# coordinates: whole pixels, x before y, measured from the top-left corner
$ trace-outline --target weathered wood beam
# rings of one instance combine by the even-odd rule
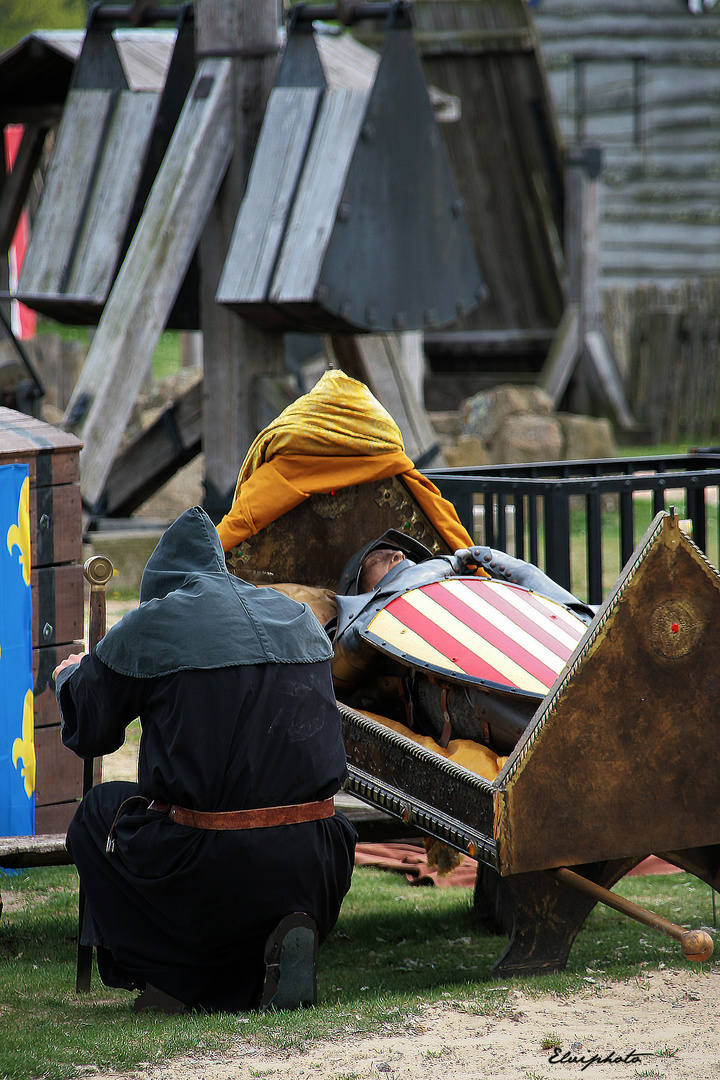
[[[72,90],[69,97],[46,179],[43,199],[37,213],[18,288],[18,296],[32,305],[35,300],[61,304],[64,297],[79,299],[100,311],[109,294],[155,120],[159,96],[153,92],[94,90]]]
[[[576,147],[569,151],[565,173],[565,225],[564,245],[567,268],[568,302],[577,305],[579,316],[580,355],[575,378],[571,389],[573,410],[583,415],[591,412],[591,383],[590,362],[584,347],[587,332],[599,329],[601,320],[598,281],[598,227],[599,223],[598,180],[599,167],[595,168],[596,160],[592,148]]]
[[[200,453],[202,446],[203,383],[201,378],[165,409],[151,426],[137,435],[115,458],[101,497],[103,516],[128,517],[168,481],[177,471]]]
[[[465,355],[481,355],[514,353],[520,351],[543,352],[553,340],[555,331],[547,328],[530,329],[453,331],[445,332],[441,331],[425,332],[424,339],[426,351],[434,351]]]
[[[203,438],[205,458],[205,509],[215,521],[230,508],[240,465],[260,426],[256,411],[256,386],[261,377],[284,374],[283,335],[255,327],[216,301],[218,285],[246,184],[267,101],[274,81],[279,50],[277,5],[274,0],[201,0],[196,9],[196,46],[198,54],[227,52],[232,58],[234,103],[232,141],[233,154],[227,175],[205,226],[200,247],[201,285],[201,322],[204,340],[205,417]]]
[[[6,174],[0,187],[0,252],[6,252],[10,246],[26,199],[33,174],[39,161],[47,131],[47,126],[26,127],[20,145],[12,170]]]
[[[82,222],[87,197],[102,148],[106,124],[113,111],[114,95],[110,90],[70,91],[44,182],[45,195],[38,208],[17,291],[26,299],[41,295],[61,294],[65,289],[66,277],[72,262],[75,239]]]
[[[81,454],[81,489],[86,506],[92,510],[101,495],[138,392],[149,369],[151,359],[219,189],[232,152],[231,111],[232,64],[228,59],[205,59],[200,65],[132,242],[112,290],[62,424],[80,434],[84,444]]]
[[[422,402],[403,353],[403,337],[412,338],[419,342],[418,335],[377,334],[357,336],[344,335],[331,338],[332,351],[345,373],[365,383],[391,415],[400,429],[407,454],[412,460],[424,466],[442,467],[445,463],[439,448],[436,434]]]
[[[624,431],[634,431],[638,426],[627,402],[618,369],[604,335],[598,331],[589,331],[585,336],[585,346],[592,366],[598,378],[604,394],[612,410],[616,422]]]
[[[582,343],[580,332],[580,314],[577,304],[569,304],[564,313],[548,352],[538,379],[538,384],[551,398],[556,409],[566,389],[580,354]]]
[[[257,303],[266,301],[271,290],[284,239],[285,223],[297,191],[322,94],[320,87],[277,87],[271,95],[249,176],[247,188],[238,217],[217,298],[233,297]]]

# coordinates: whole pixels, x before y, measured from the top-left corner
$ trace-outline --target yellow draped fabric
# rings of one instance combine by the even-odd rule
[[[378,714],[362,710],[355,710],[360,713],[395,731],[427,749],[491,781],[495,779],[507,760],[507,756],[499,756],[486,746],[467,739],[450,740],[445,749],[429,736],[424,736],[416,733],[401,723]]]
[[[226,552],[284,514],[310,495],[400,475],[414,499],[452,550],[472,545],[472,541],[459,520],[452,504],[443,498],[436,486],[419,472],[405,453],[401,434],[395,422],[363,383],[353,380],[337,369],[325,373],[313,389],[290,405],[255,439],[241,467],[231,510],[217,526],[221,541]]]

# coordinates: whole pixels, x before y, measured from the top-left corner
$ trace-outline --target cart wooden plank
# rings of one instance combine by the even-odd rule
[[[82,220],[80,224],[64,294],[84,298],[100,307],[107,300],[121,255],[121,248],[130,219],[141,174],[146,158],[160,96],[152,92],[121,91],[118,95],[108,126]]]
[[[37,486],[30,485],[30,533],[37,538],[33,564],[37,567],[82,561],[82,537],[79,525],[81,518],[81,498],[79,485],[75,483]]]
[[[495,783],[497,787],[495,832],[500,872],[508,874],[719,844],[720,838],[717,777],[720,773],[720,743],[715,699],[720,643],[716,630],[720,613],[720,575],[680,530],[677,518],[661,513],[651,526],[593,623],[577,653],[526,730]]]
[[[35,791],[35,805],[39,807],[68,801],[74,797],[79,800],[82,796],[83,761],[62,744],[59,725],[35,729],[35,747],[37,767],[37,779]]]
[[[38,837],[47,834],[66,833],[69,825],[77,809],[78,801],[72,800],[36,807],[35,826]],[[58,854],[58,862],[72,863],[72,859],[68,855],[65,859],[61,859],[61,853]],[[37,863],[30,863],[29,865],[40,865]]]
[[[134,403],[213,204],[232,153],[231,126],[232,63],[227,60],[208,59],[201,62],[126,257],[111,292],[65,416],[66,427],[80,400],[86,408],[75,429],[82,437],[81,465],[83,498],[91,506],[95,506],[111,468]]]
[[[0,407],[0,460],[3,464],[28,463],[30,487],[79,482],[79,459],[80,441],[72,434],[50,426],[36,418],[5,407]]]
[[[42,647],[33,650],[33,667],[34,723],[35,731],[46,726],[56,726],[60,724],[60,713],[51,676],[55,668],[70,654],[78,652],[78,643],[69,642],[61,645]]]
[[[83,640],[83,567],[78,564],[34,568],[31,573],[31,584],[33,615],[33,627],[32,636],[33,648]]]
[[[335,221],[340,198],[349,169],[368,100],[368,94],[362,91],[325,91],[300,185],[287,226],[286,234],[269,298],[281,304],[312,300],[319,282],[322,263]]]
[[[257,302],[267,299],[290,211],[296,193],[322,94],[321,88],[295,88],[277,87],[271,93],[254,157],[246,191],[235,227],[217,296],[218,302]]]

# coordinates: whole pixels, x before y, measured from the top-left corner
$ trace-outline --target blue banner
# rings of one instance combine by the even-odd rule
[[[29,501],[29,478],[27,464],[0,465],[0,836],[32,835],[34,831],[35,760],[32,670],[32,622]]]

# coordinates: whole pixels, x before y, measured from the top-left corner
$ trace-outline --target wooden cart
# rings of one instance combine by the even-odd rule
[[[479,860],[475,903],[489,923],[508,932],[510,943],[493,968],[502,975],[560,970],[565,966],[574,939],[597,900],[560,880],[554,868],[572,868],[586,880],[608,889],[649,854],[659,855],[717,888],[720,884],[720,745],[717,709],[720,663],[720,575],[680,529],[674,514],[659,513],[568,663],[542,703],[497,779],[492,783],[444,759],[340,702],[350,774],[348,789],[369,804]],[[327,585],[352,552],[393,524],[444,550],[431,524],[418,513],[399,478],[326,496],[315,496],[244,543],[235,572],[259,584],[283,581]]]

